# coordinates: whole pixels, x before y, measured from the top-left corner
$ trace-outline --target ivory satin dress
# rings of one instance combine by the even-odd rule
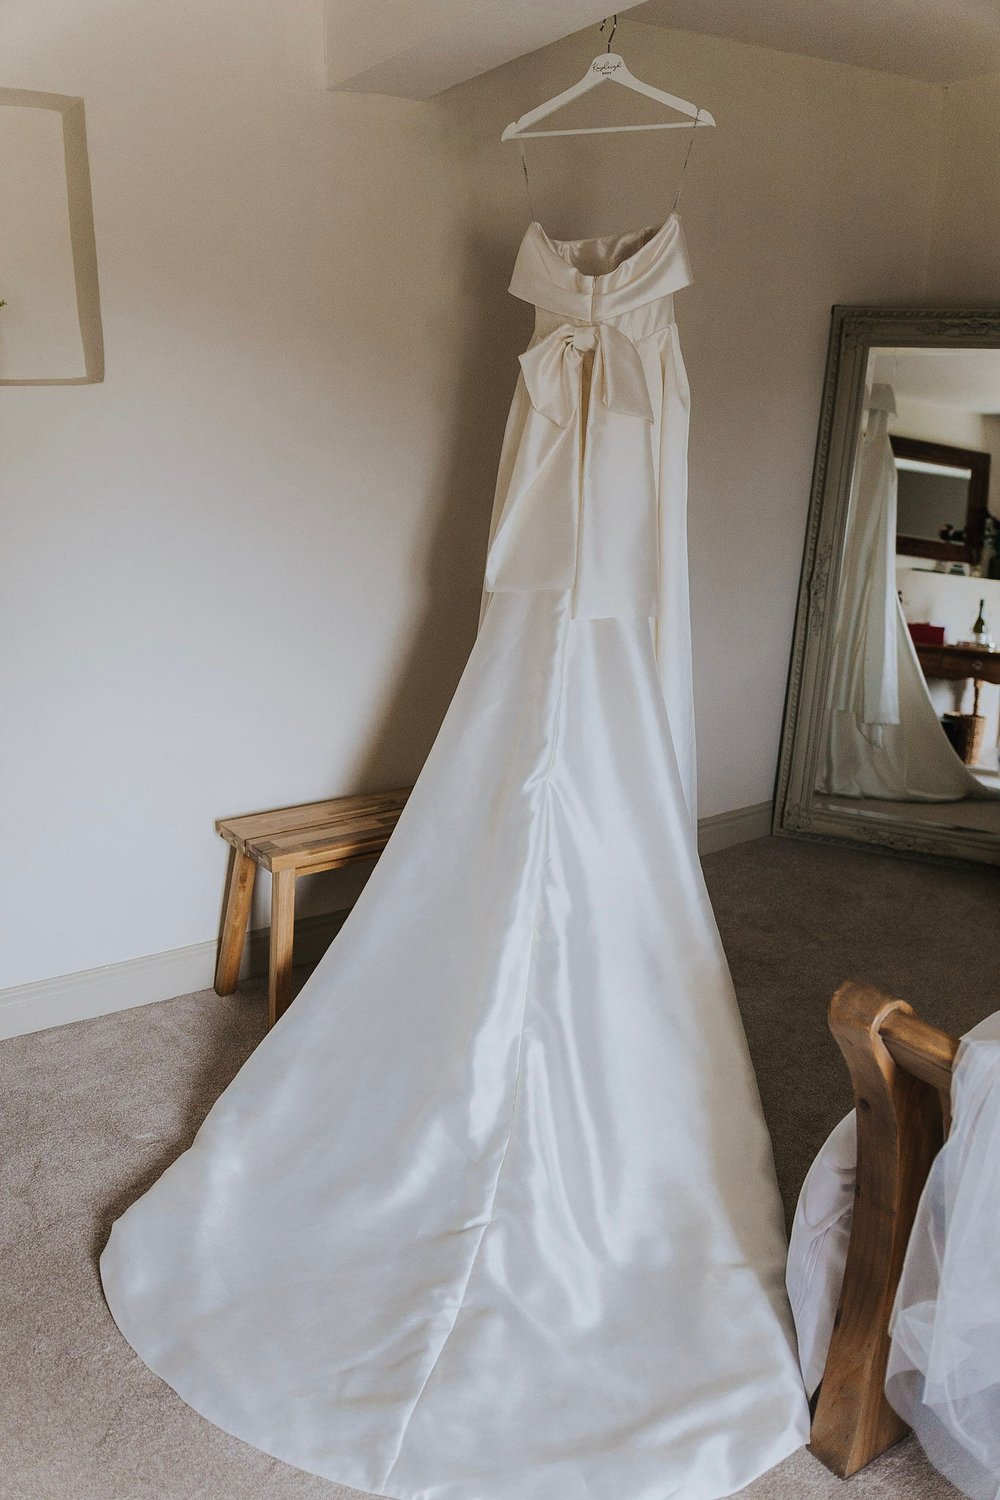
[[[734,994],[697,859],[685,531],[688,396],[671,299],[690,279],[680,224],[674,215],[658,228],[594,240],[556,243],[532,223],[518,255],[510,291],[537,308],[502,450],[481,631],[443,726],[403,815],[356,908],[298,998],[217,1102],[191,1147],[115,1225],[100,1266],[117,1325],[144,1361],[210,1421],[280,1459],[360,1490],[410,1500],[708,1500],[736,1491],[807,1440],[808,1418],[784,1287],[785,1241],[770,1148]]]

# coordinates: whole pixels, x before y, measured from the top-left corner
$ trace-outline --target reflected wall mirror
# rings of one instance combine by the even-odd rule
[[[895,460],[897,489],[897,522],[896,553],[901,556],[934,558],[979,564],[981,557],[988,506],[991,453],[889,433],[889,439]]]
[[[835,307],[833,315],[776,791],[774,832],[887,847],[906,853],[1000,864],[1000,309],[964,311]]]

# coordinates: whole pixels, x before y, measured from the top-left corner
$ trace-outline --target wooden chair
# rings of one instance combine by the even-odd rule
[[[387,843],[409,794],[409,788],[382,793],[338,798],[216,821],[216,830],[231,845],[215,983],[218,995],[232,994],[238,982],[250,913],[256,871],[260,864],[272,874],[269,962],[269,1026],[273,1025],[290,1003],[296,878],[300,875],[340,868],[380,853]]]
[[[919,1020],[909,1005],[866,985],[849,982],[836,991],[829,1009],[829,1025],[846,1061],[853,1085],[857,1115],[857,1176],[853,1218],[843,1284],[830,1347],[812,1421],[810,1450],[842,1479],[852,1475],[905,1435],[908,1429],[886,1401],[884,1386],[889,1344],[888,1322],[917,1205],[932,1161],[943,1142],[950,1120],[950,1085],[959,1040]]]

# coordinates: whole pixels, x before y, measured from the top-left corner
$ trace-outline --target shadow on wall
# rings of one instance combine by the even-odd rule
[[[359,790],[400,784],[400,751],[409,767],[418,758],[421,765],[429,752],[473,646],[478,625],[487,543],[502,438],[518,372],[517,353],[527,344],[530,328],[512,330],[516,346],[506,347],[507,323],[498,328],[496,309],[510,279],[509,246],[475,235],[464,245],[462,300],[476,309],[476,321],[468,336],[463,368],[456,388],[462,396],[448,423],[451,437],[437,487],[441,500],[433,525],[428,531],[420,579],[421,615],[409,636],[408,647],[386,701],[389,705],[351,779]],[[464,619],[463,629],[454,628],[457,619]]]
[[[83,99],[37,91],[0,89],[0,157],[5,165],[3,196],[0,200],[0,242],[5,252],[0,296],[8,303],[0,312],[0,385],[68,385],[98,383],[104,379],[104,350],[90,176]]]
[[[458,379],[448,382],[449,398],[437,415],[447,438],[437,472],[419,482],[421,493],[432,491],[436,497],[407,589],[415,604],[412,624],[407,627],[404,647],[387,669],[381,708],[347,770],[335,769],[311,791],[314,799],[382,790],[413,784],[429,754],[475,642],[479,618],[488,538],[502,438],[519,371],[517,356],[527,344],[533,321],[525,305],[520,318],[498,318],[497,309],[510,301],[507,292],[513,258],[510,240],[468,231],[455,246],[455,295],[465,326]],[[374,861],[299,880],[295,905],[301,920],[352,907],[374,867]],[[252,927],[268,926],[271,877],[262,871],[256,881]],[[216,839],[220,889],[224,870],[223,845]],[[342,637],[339,649],[347,656],[355,649],[349,637]],[[341,666],[336,653],[331,664],[335,675]]]

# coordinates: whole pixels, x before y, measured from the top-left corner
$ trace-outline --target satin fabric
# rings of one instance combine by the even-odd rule
[[[695,818],[696,782],[686,518],[689,389],[674,318],[673,293],[691,283],[690,265],[680,219],[673,214],[661,225],[585,242],[553,242],[536,221],[528,227],[515,262],[509,292],[535,307],[535,331],[523,356],[501,453],[486,567],[486,590],[500,592],[549,588],[570,591],[573,616],[653,618],[661,682],[690,814]],[[583,251],[587,260],[612,266],[601,275],[579,269]]]
[[[119,1327],[143,1359],[209,1420],[271,1454],[335,1481],[402,1500],[711,1500],[740,1488],[806,1440],[808,1419],[783,1285],[785,1244],[769,1143],[728,972],[706,894],[650,618],[580,616],[569,587],[493,592],[474,650],[434,747],[393,836],[347,923],[293,1005],[216,1104],[191,1147],[115,1225],[100,1265],[108,1302]],[[617,262],[632,241],[624,236],[606,252]]]
[[[886,1379],[886,1398],[915,1431],[929,1459],[969,1500],[995,1500],[1000,1493],[1000,1278],[996,1256],[1000,1147],[1000,1011],[965,1034],[951,1079],[952,1128],[932,1167],[909,1238],[890,1324],[891,1340]],[[822,1378],[842,1283],[853,1214],[856,1158],[856,1128],[853,1110],[833,1131],[807,1173],[793,1223],[788,1262],[788,1285],[806,1388],[812,1393]]]
[[[949,801],[994,795],[965,766],[947,740],[930,696],[896,591],[895,560],[897,475],[887,424],[896,404],[890,386],[876,383],[871,394],[867,429],[860,442],[849,504],[837,604],[830,700],[816,790],[841,796],[923,802]]]

